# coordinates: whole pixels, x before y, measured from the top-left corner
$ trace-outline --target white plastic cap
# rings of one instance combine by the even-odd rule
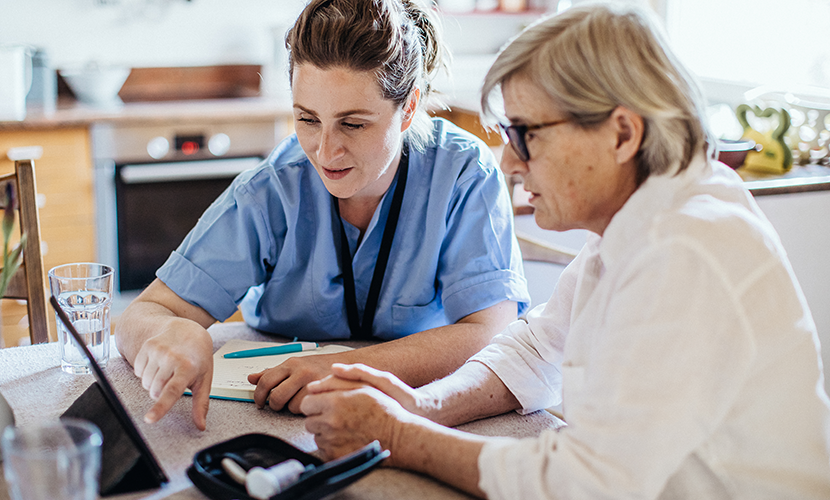
[[[305,471],[305,467],[302,463],[295,459],[290,459],[266,469],[259,467],[253,467],[248,472],[246,480],[246,489],[249,495],[260,500],[266,500],[280,492],[297,481],[301,474]]]

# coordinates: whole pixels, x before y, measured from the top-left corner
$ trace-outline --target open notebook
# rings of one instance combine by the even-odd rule
[[[275,366],[292,357],[334,353],[347,351],[353,348],[337,345],[327,345],[311,351],[305,351],[285,354],[244,358],[224,358],[224,354],[243,350],[282,345],[280,342],[263,342],[232,339],[227,342],[218,350],[214,354],[214,369],[210,398],[254,402],[255,385],[248,383],[247,376]]]

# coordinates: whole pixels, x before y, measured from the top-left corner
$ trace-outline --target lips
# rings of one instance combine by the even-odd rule
[[[338,180],[343,178],[351,172],[353,168],[339,169],[330,169],[323,167],[322,170],[326,177],[332,180]]]
[[[528,189],[526,185],[524,185],[523,188],[528,194],[528,202],[531,202],[539,196],[539,194]]]

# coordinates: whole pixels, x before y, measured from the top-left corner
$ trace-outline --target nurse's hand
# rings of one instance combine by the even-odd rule
[[[185,389],[190,388],[192,395],[192,419],[197,428],[205,431],[213,369],[213,344],[209,333],[199,325],[189,320],[179,318],[168,323],[160,333],[146,340],[141,347],[134,361],[134,372],[155,403],[144,417],[146,422],[153,423],[161,419],[184,393]]]
[[[274,410],[278,411],[287,406],[288,410],[297,414],[301,413],[300,408],[300,403],[307,393],[306,384],[323,378],[331,374],[331,364],[338,362],[347,362],[342,353],[334,353],[290,358],[281,364],[269,369],[248,376],[248,381],[257,386],[254,395],[254,400],[257,406],[261,408],[267,403]]]

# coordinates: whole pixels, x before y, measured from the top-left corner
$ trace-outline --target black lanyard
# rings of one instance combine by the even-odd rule
[[[343,273],[344,291],[348,322],[351,333],[351,338],[367,340],[373,338],[372,328],[384,276],[400,212],[407,179],[408,165],[408,145],[404,143],[397,174],[397,183],[384,230],[364,311],[362,325],[359,321],[352,264],[352,256],[349,248],[349,244],[340,214],[338,198],[332,197],[334,207],[340,222],[340,239],[339,252],[340,262]]]

